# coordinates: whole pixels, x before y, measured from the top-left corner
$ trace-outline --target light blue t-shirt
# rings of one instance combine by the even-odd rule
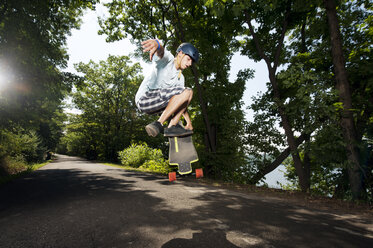
[[[146,91],[153,89],[160,89],[178,87],[184,87],[184,82],[185,80],[183,75],[181,74],[180,78],[178,78],[180,70],[177,70],[174,63],[174,56],[169,52],[165,48],[164,55],[161,59],[154,53],[153,60],[153,64],[150,74],[146,75],[138,90],[136,94],[135,99],[136,105],[141,97],[145,95]]]

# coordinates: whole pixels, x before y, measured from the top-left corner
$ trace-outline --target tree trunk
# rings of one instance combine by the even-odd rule
[[[310,137],[308,136],[305,141],[304,155],[303,162],[303,169],[306,180],[306,184],[308,184],[304,186],[309,189],[310,189],[311,183],[311,161],[309,143],[310,145]]]
[[[211,152],[214,153],[216,152],[216,142],[214,141],[214,137],[211,125],[210,124],[207,112],[207,108],[204,102],[203,97],[203,90],[201,86],[200,85],[198,78],[198,74],[197,70],[194,65],[192,65],[192,69],[194,77],[195,85],[196,85],[199,99],[199,102],[201,107],[203,118],[205,125],[207,133],[209,147]]]
[[[291,149],[288,146],[272,163],[265,166],[259,171],[250,179],[250,183],[252,184],[256,184],[267,174],[271,172],[277,168],[290,154]],[[302,144],[304,140],[306,140],[309,135],[307,134],[301,134],[296,140],[296,144],[297,148],[300,144]]]
[[[332,58],[334,69],[336,84],[336,88],[339,93],[339,98],[343,105],[342,115],[340,121],[346,146],[347,157],[349,165],[348,169],[350,185],[352,193],[354,199],[359,199],[363,198],[363,187],[362,172],[359,160],[359,154],[357,134],[353,117],[352,108],[352,103],[350,89],[345,63],[342,46],[342,41],[339,29],[339,26],[336,9],[336,5],[334,0],[324,0],[329,27],[331,42]]]
[[[272,61],[270,59],[263,51],[258,38],[251,23],[251,18],[248,11],[245,12],[247,22],[251,34],[255,43],[256,48],[259,54],[266,62],[269,73],[269,77],[272,87],[274,95],[274,100],[277,106],[279,115],[280,115],[283,128],[284,128],[288,143],[294,163],[299,180],[300,187],[303,192],[309,191],[309,178],[305,177],[305,173],[302,162],[299,156],[297,149],[296,141],[290,124],[287,116],[284,110],[276,77],[276,71],[278,66],[285,35],[287,30],[288,20],[290,16],[291,7],[289,3],[286,10],[286,12],[282,28],[281,38],[279,39],[275,54],[274,61]],[[273,63],[273,67],[271,64]]]
[[[288,118],[283,109],[279,91],[277,81],[275,77],[275,73],[273,69],[270,69],[270,79],[274,93],[274,99],[278,108],[278,111],[281,118],[282,126],[284,129],[288,144],[290,148],[291,154],[294,162],[294,166],[299,179],[299,184],[303,192],[309,191],[310,179],[309,177],[306,177],[306,175],[303,164],[301,160],[298,152],[295,138],[290,124]]]

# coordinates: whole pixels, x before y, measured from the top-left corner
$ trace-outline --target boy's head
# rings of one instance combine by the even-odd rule
[[[179,55],[180,51],[184,54],[188,55],[192,60],[193,62],[197,63],[199,59],[199,53],[197,49],[190,43],[182,43],[178,48],[176,51],[177,55],[178,53]]]

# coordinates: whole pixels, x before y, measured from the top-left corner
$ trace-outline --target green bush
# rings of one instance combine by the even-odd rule
[[[159,173],[166,174],[170,172],[171,170],[169,166],[169,162],[163,159],[163,161],[159,161],[151,160],[146,161],[140,168],[147,169],[151,171],[157,172]]]
[[[119,152],[119,159],[122,165],[137,168],[143,168],[162,173],[166,173],[170,170],[168,162],[164,158],[162,153],[160,149],[155,149],[151,148],[145,143],[141,144],[133,144],[129,147]]]
[[[4,177],[17,174],[27,170],[28,168],[27,164],[25,162],[22,158],[22,157],[13,158],[8,156],[6,156],[0,159],[0,177]]]
[[[36,132],[32,130],[30,131],[26,131],[21,128],[15,128],[13,131],[5,130],[0,131],[0,158],[8,156],[15,160],[24,160],[28,163],[40,161],[43,159],[43,155],[45,150],[41,145],[41,141]]]
[[[45,149],[46,148],[42,147],[40,139],[36,132],[32,130],[25,130],[20,127],[15,127],[9,130],[6,129],[0,130],[0,177],[6,177],[18,174],[29,169],[30,168],[29,164],[42,160]]]

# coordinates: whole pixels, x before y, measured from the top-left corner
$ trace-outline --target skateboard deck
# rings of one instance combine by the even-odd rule
[[[188,136],[182,137],[169,137],[169,161],[170,165],[177,165],[179,174],[183,175],[188,174],[192,172],[192,168],[191,163],[198,162],[198,155],[194,146],[192,139],[192,135]]]

